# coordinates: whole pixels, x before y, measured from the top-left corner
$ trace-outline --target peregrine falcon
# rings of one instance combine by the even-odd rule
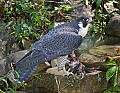
[[[16,71],[20,74],[19,81],[23,82],[24,81],[28,80],[36,70],[40,64],[45,62],[48,61],[52,60],[61,56],[65,56],[69,54],[73,51],[79,47],[82,42],[83,38],[87,33],[90,22],[91,24],[91,19],[86,17],[81,17],[71,22],[67,22],[64,24],[62,24],[52,29],[47,33],[49,34],[44,35],[41,39],[34,43],[31,47],[31,51],[24,56],[21,60],[16,63],[16,66],[15,71]]]

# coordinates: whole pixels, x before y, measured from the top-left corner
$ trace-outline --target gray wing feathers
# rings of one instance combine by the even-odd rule
[[[55,54],[57,58],[58,57],[62,55],[65,55],[70,53],[80,46],[80,45],[82,41],[82,37],[72,32],[68,33],[59,33],[59,35],[54,36],[49,40],[48,41],[43,43],[42,46],[42,48],[45,50],[43,51],[47,54],[47,58],[49,56],[52,57],[50,56],[55,56]]]
[[[39,49],[42,43],[43,43],[49,40],[53,37],[55,38],[55,36],[60,34],[63,33],[63,34],[69,32],[69,33],[73,32],[74,33],[78,33],[78,29],[76,26],[76,28],[69,23],[61,25],[60,25],[54,28],[48,32],[49,33],[44,36],[38,41],[34,43],[31,47],[33,49],[39,48],[37,49]]]
[[[55,31],[52,35],[51,33],[52,31],[46,35],[34,44],[33,44],[32,48],[33,48],[32,52],[24,58],[18,62],[16,66],[16,70],[20,75],[20,81],[26,81],[35,71],[39,65],[40,64],[46,62],[44,61],[49,61],[53,59],[62,56],[60,55],[65,55],[69,54],[73,51],[79,47],[82,41],[82,37],[74,32],[75,29],[76,31],[76,29],[68,27],[67,28],[63,27],[64,28],[57,28],[59,29],[56,29],[60,31]]]

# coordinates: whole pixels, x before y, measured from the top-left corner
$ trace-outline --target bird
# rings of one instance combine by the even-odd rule
[[[65,56],[69,54],[73,51],[77,49],[81,44],[88,31],[89,26],[91,25],[92,21],[90,17],[80,17],[70,22],[67,22],[63,24],[57,26],[52,29],[45,35],[39,40],[35,42],[35,43],[31,45],[31,50],[20,60],[16,63],[15,71],[19,73],[19,78],[16,78],[21,82],[25,82],[31,77],[38,67],[41,64],[45,62],[50,61],[54,59],[58,58],[62,56]]]

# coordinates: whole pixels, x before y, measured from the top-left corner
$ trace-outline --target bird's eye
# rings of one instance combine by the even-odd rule
[[[90,20],[87,18],[83,18],[83,22],[84,21],[88,22]]]

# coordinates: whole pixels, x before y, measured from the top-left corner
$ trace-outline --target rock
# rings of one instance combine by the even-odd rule
[[[4,75],[5,75],[6,71],[5,68],[6,62],[5,64],[5,59],[0,59],[0,77]]]
[[[111,45],[120,43],[120,38],[118,37],[111,36],[109,35],[105,35],[104,38],[103,44],[107,44]]]
[[[116,2],[110,1],[108,2],[106,2],[106,4],[104,6],[107,12],[110,14],[112,13],[113,15],[113,12],[119,11],[119,9],[117,9],[117,5],[118,7],[119,5],[117,1]],[[115,5],[116,5],[116,6],[115,7]]]
[[[91,36],[86,36],[86,37],[83,41],[79,47],[80,52],[82,50],[84,50],[82,51],[87,50],[94,46],[94,45],[96,41],[97,40],[93,40],[92,41]]]
[[[19,51],[11,54],[9,55],[9,59],[15,61],[13,62],[17,62],[27,54],[30,50],[22,50],[24,51]]]
[[[6,68],[5,70],[6,63],[5,58],[4,60],[3,54],[5,50],[5,42],[3,40],[5,36],[4,32],[5,33],[6,33],[4,28],[5,24],[6,23],[1,22],[0,27],[0,77],[4,75],[5,75],[6,71],[5,72]]]
[[[9,70],[10,72],[11,68],[11,62],[18,62],[24,55],[25,57],[26,52],[27,54],[29,50],[24,50],[22,51],[21,51],[13,53],[4,59],[0,56],[0,77],[8,73]]]
[[[117,16],[113,16],[108,23],[108,24],[105,29],[105,34],[112,36],[119,37],[120,39],[120,15],[115,15]]]
[[[47,74],[43,74],[41,75],[39,80],[34,80],[33,83],[33,92],[36,93],[102,93],[103,89],[107,86],[107,84],[105,80],[105,73],[103,76],[103,74],[99,76],[100,75],[91,75],[87,76],[81,80],[76,78],[72,76],[68,77],[56,76]],[[58,86],[56,82],[59,82],[60,83]],[[57,91],[60,90],[60,92]]]
[[[63,70],[58,71],[58,67],[55,67],[47,69],[46,73],[57,75],[63,75],[64,74]]]
[[[91,11],[91,6],[89,5],[86,6],[83,1],[84,0],[65,0],[68,1],[74,8],[72,12],[70,14],[71,17],[81,17],[79,16],[93,17],[94,15],[94,11]]]
[[[120,10],[120,1],[116,2],[113,2],[114,7]]]
[[[11,64],[15,63],[14,64],[24,57],[25,55],[26,54],[30,51],[28,50],[22,50],[24,51],[20,51],[13,53],[12,53],[4,59],[7,59],[5,60],[6,66],[5,64],[6,69],[5,67],[6,74],[13,69],[13,65]]]
[[[115,15],[117,16],[113,16],[110,20],[108,24],[105,28],[105,35],[104,39],[106,44],[111,44],[111,45],[116,43],[120,43],[120,15]]]
[[[89,53],[96,56],[100,57],[111,56],[116,56],[120,55],[120,51],[119,53],[118,50],[120,47],[120,45],[101,45],[103,46],[96,47],[92,49],[89,50]]]
[[[113,45],[115,46],[109,45],[104,45],[90,49],[87,53],[82,53],[79,57],[80,62],[81,62],[87,66],[90,67],[96,67],[103,71],[107,70],[106,66],[104,64],[106,63],[106,59],[109,55],[111,57],[120,56],[120,50],[119,52],[120,46],[120,45]]]

